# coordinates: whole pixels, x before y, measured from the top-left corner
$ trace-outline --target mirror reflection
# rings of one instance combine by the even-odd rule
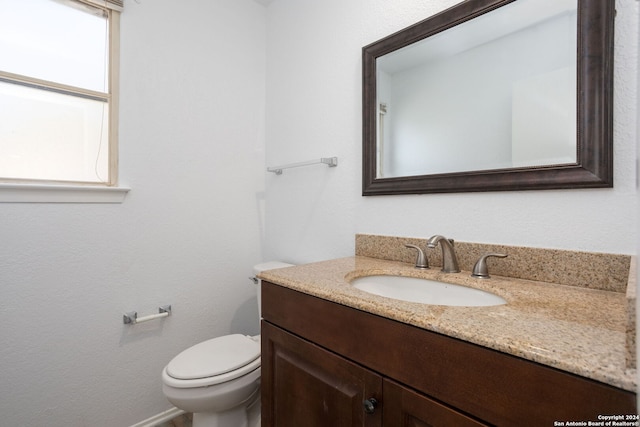
[[[376,61],[377,148],[376,177],[382,178],[567,164],[577,164],[577,73],[577,0],[518,0],[417,42],[379,57]]]

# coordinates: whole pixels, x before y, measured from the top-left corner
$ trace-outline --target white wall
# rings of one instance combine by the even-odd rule
[[[2,425],[21,426],[74,427],[129,426],[170,407],[161,393],[160,370],[175,354],[193,343],[230,332],[256,332],[254,288],[246,281],[253,263],[267,258],[303,262],[352,255],[355,232],[416,236],[440,233],[462,240],[635,254],[637,242],[637,205],[635,184],[638,1],[618,1],[616,37],[615,188],[602,190],[372,197],[361,198],[361,47],[454,4],[457,0],[324,0],[276,0],[267,9],[267,39],[265,43],[265,8],[250,0],[182,1],[156,0],[126,0],[122,23],[121,178],[133,190],[122,205],[0,204],[0,352],[0,412]],[[339,167],[318,166],[288,170],[280,177],[268,173],[266,202],[263,146],[266,133],[269,165],[338,155]],[[173,304],[174,316],[165,320],[125,328],[121,313],[132,310],[148,315],[161,304]],[[265,123],[265,46],[268,62],[266,67],[267,119]]]
[[[0,204],[0,358],[0,424],[5,426],[92,427],[130,426],[171,407],[161,393],[160,369],[179,351],[204,339],[233,332],[257,333],[258,329],[254,288],[248,280],[252,265],[261,260],[262,194],[264,190],[265,8],[250,0],[182,1],[160,0],[126,0],[122,21],[120,167],[122,183],[133,188],[122,205],[94,205]],[[153,313],[162,304],[173,304],[173,315],[169,319],[132,326],[122,325],[122,313],[137,310],[141,316]]]
[[[363,233],[423,237],[438,233],[462,241],[632,254],[636,252],[638,215],[635,182],[637,100],[638,2],[634,0],[616,1],[614,150],[615,154],[615,189],[571,190],[361,197],[361,47],[455,4],[457,0],[393,0],[328,0],[321,2],[306,0],[278,0],[268,8],[267,95],[267,161],[275,163],[332,155],[340,157],[337,169],[310,168],[287,171],[281,176],[267,178],[267,228],[268,258],[288,258],[297,263],[353,255],[354,233]]]

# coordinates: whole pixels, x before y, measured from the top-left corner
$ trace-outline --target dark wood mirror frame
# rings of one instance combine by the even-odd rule
[[[363,75],[363,196],[377,195],[438,193],[494,191],[613,187],[613,64],[614,0],[578,0],[577,67],[577,163],[553,166],[490,170],[387,178],[376,178],[376,146],[377,142],[376,125],[376,59],[389,53],[498,8],[516,0],[467,0],[438,14],[364,47],[362,51]]]

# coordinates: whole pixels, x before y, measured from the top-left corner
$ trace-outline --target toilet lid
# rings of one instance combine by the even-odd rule
[[[260,357],[260,343],[247,336],[239,334],[234,334],[208,340],[188,348],[174,358],[167,366],[166,371],[168,375],[176,379],[188,380],[212,377],[236,370],[249,364]]]

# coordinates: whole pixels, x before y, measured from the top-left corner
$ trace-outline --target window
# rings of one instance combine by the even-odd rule
[[[2,182],[32,183],[45,182],[50,184],[73,183],[113,186],[117,184],[117,114],[119,13],[122,5],[122,0],[0,0],[0,178]]]

